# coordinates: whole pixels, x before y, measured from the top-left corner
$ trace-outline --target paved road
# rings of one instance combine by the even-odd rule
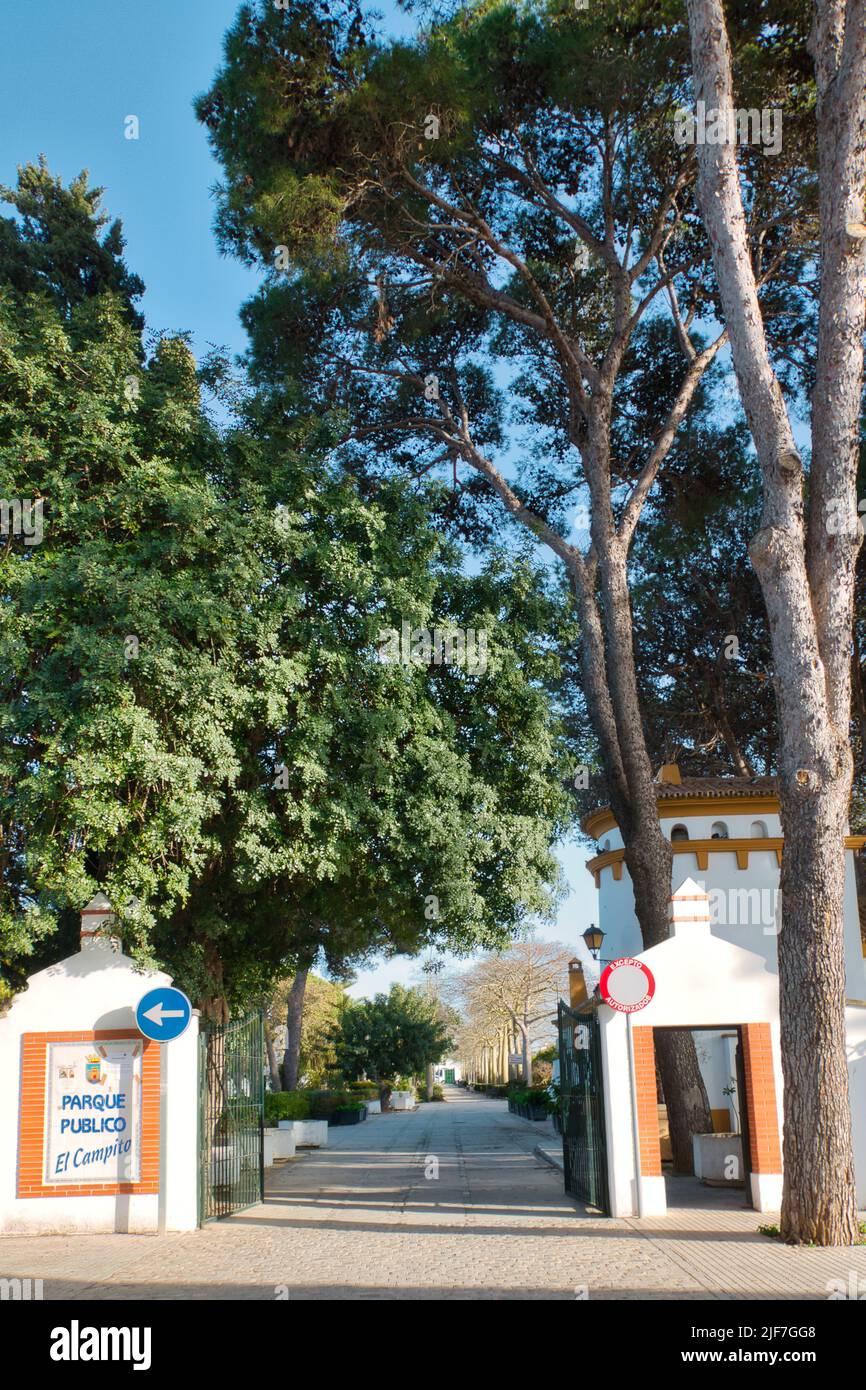
[[[827,1280],[858,1273],[866,1293],[866,1251],[808,1251],[783,1249],[755,1232],[760,1217],[727,1194],[712,1212],[688,1203],[659,1222],[613,1221],[590,1216],[562,1193],[561,1175],[532,1153],[546,1127],[509,1115],[504,1104],[449,1088],[447,1103],[368,1119],[362,1126],[330,1130],[330,1146],[270,1170],[266,1203],[198,1232],[172,1236],[0,1237],[0,1274],[43,1279],[45,1298],[342,1299],[593,1299],[827,1297]]]

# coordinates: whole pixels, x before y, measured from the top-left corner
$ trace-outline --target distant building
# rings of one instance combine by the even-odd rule
[[[459,1061],[452,1059],[448,1059],[435,1065],[434,1070],[434,1083],[439,1084],[455,1084],[463,1079],[462,1067]]]

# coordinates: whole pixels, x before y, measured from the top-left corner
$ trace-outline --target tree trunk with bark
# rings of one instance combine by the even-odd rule
[[[689,1175],[694,1171],[692,1135],[713,1132],[712,1115],[693,1037],[690,1033],[656,1030],[654,1034],[655,1051],[667,1112],[674,1172]],[[642,827],[631,836],[625,858],[634,889],[635,905],[644,945],[647,949],[668,939],[670,932],[670,890],[664,892],[664,884],[671,885],[672,855],[670,844],[660,830],[654,798],[652,816],[641,817]]]
[[[781,1216],[783,1236],[822,1244],[854,1243],[859,1237],[856,1207],[844,1007],[845,983],[842,893],[821,892],[820,884],[844,884],[850,778],[842,777],[794,815],[783,809],[785,840],[781,881],[783,923],[779,943],[781,1049],[785,1096],[783,1156],[785,1175]],[[819,885],[817,893],[803,886]]]
[[[277,1059],[271,1027],[266,1020],[264,1028],[266,1051],[271,1087],[273,1091],[283,1090],[280,1069]]]
[[[286,1012],[286,1044],[283,1060],[283,1077],[285,1090],[292,1091],[297,1088],[299,1069],[304,1001],[308,975],[310,966],[296,971],[288,994]]]
[[[645,950],[662,942],[670,936],[670,905],[673,859],[670,844],[661,830],[652,772],[643,727],[634,657],[634,637],[627,574],[627,548],[612,538],[601,516],[597,545],[603,602],[603,636],[594,605],[584,600],[580,607],[584,619],[583,668],[585,685],[595,693],[589,704],[609,772],[612,809],[623,837],[626,863],[633,889],[636,914]],[[692,1035],[687,1033],[669,1034],[657,1033],[655,1045],[668,1114],[674,1171],[687,1174],[694,1172],[692,1134],[712,1132],[712,1115]],[[601,499],[598,511],[603,514],[605,502]]]
[[[519,1024],[521,1039],[523,1078],[525,1088],[531,1088],[532,1082],[529,1029],[525,1020]]]
[[[784,1104],[782,1236],[791,1243],[849,1244],[858,1238],[844,1016],[845,984],[843,919],[844,849],[852,771],[849,737],[854,568],[861,535],[857,527],[856,484],[862,380],[866,257],[857,229],[863,225],[866,184],[866,0],[818,0],[810,45],[816,71],[820,257],[819,325],[812,409],[812,442],[808,526],[805,519],[803,471],[784,397],[772,364],[762,317],[734,142],[698,145],[698,199],[710,242],[739,390],[762,471],[765,498],[762,525],[749,548],[769,616],[780,727],[779,790],[785,844],[781,880],[783,908],[778,948]],[[731,55],[722,0],[688,0],[696,99],[730,119],[734,108]]]

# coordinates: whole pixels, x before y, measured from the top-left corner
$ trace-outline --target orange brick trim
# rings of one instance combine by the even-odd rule
[[[142,1058],[141,1179],[134,1183],[105,1183],[58,1185],[43,1183],[43,1164],[46,1086],[46,1044],[54,1042],[87,1042],[101,1040],[140,1040],[138,1035],[126,1030],[75,1031],[22,1034],[21,1071],[19,1102],[19,1133],[17,1197],[22,1198],[39,1197],[97,1196],[121,1194],[157,1194],[159,1189],[159,1114],[160,1045],[144,1041]]]
[[[641,1176],[661,1176],[662,1172],[658,1119],[656,1076],[653,1034],[652,1026],[633,1027],[633,1043]]]
[[[741,1029],[745,1078],[746,1100],[752,1172],[781,1174],[782,1164],[770,1027],[768,1023],[744,1024]]]

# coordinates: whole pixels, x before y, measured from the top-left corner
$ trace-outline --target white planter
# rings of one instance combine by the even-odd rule
[[[278,1127],[264,1129],[264,1160],[265,1166],[270,1166],[274,1161],[293,1157],[295,1153],[296,1141],[292,1132]]]
[[[695,1176],[705,1184],[716,1186],[743,1186],[745,1179],[743,1168],[742,1139],[740,1134],[727,1133],[693,1135],[693,1152]]]
[[[212,1182],[219,1185],[228,1182],[232,1174],[232,1166],[234,1154],[234,1145],[213,1145],[211,1152],[211,1174]]]
[[[409,1110],[414,1109],[416,1102],[414,1093],[410,1091],[392,1091],[390,1101],[391,1108],[395,1110]]]
[[[368,1115],[381,1113],[381,1102],[378,1100],[367,1100],[364,1102]]]
[[[296,1120],[292,1121],[280,1121],[277,1128],[281,1131],[290,1131],[295,1147],[322,1147],[327,1146],[328,1138],[328,1124],[326,1120]]]

